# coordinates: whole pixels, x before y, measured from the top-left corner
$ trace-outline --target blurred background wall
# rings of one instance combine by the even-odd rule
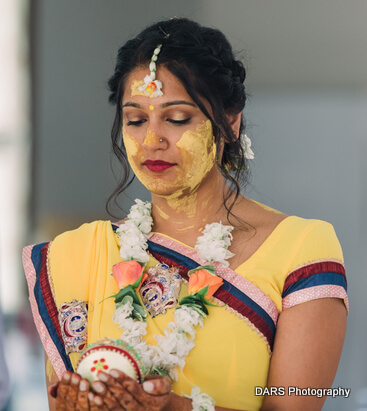
[[[367,2],[360,0],[349,2],[342,0],[276,0],[271,2],[248,0],[157,1],[97,0],[35,0],[31,2],[16,0],[21,5],[18,17],[23,40],[29,47],[19,67],[28,69],[23,78],[24,97],[19,97],[18,112],[23,110],[22,149],[23,155],[11,176],[5,166],[0,167],[1,203],[8,203],[9,211],[3,210],[0,230],[1,295],[6,331],[6,351],[12,383],[13,399],[8,409],[21,409],[30,398],[37,403],[37,410],[46,409],[41,350],[31,328],[26,299],[26,288],[19,265],[7,263],[6,245],[12,243],[14,255],[19,255],[22,245],[51,239],[58,233],[90,220],[110,218],[104,209],[105,203],[115,184],[110,167],[109,135],[115,109],[108,105],[107,79],[112,75],[117,47],[149,24],[161,18],[187,17],[222,30],[245,61],[249,99],[245,112],[248,134],[252,140],[256,158],[252,162],[252,176],[247,195],[286,213],[327,220],[333,224],[343,247],[348,277],[351,308],[344,351],[334,386],[352,388],[350,399],[327,399],[324,410],[367,410],[367,359],[364,348],[367,333],[364,321],[367,281],[362,260],[367,244],[367,191],[366,187],[367,117]],[[135,197],[149,199],[147,193],[138,182],[129,190],[129,197],[122,199],[122,207],[127,210]],[[6,201],[10,194],[10,188],[19,192],[15,206]],[[0,150],[2,165],[8,157],[2,143]],[[17,366],[14,359],[20,353],[24,367]],[[15,230],[19,233],[13,241],[8,240]],[[21,101],[27,101],[26,108],[22,109]],[[7,77],[0,71],[1,79]]]

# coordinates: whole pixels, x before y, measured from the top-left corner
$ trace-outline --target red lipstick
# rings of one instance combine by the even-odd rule
[[[161,172],[175,165],[174,163],[170,163],[162,160],[147,160],[142,164],[145,165],[150,171],[155,172]]]

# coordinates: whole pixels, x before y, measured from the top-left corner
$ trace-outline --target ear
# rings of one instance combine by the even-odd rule
[[[233,130],[236,136],[239,137],[239,133],[241,122],[241,116],[242,112],[232,115],[233,114],[228,114],[226,115],[229,123]]]

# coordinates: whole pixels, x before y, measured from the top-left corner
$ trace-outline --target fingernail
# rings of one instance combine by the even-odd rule
[[[115,370],[111,370],[109,374],[114,378],[116,379],[119,378],[119,373]]]
[[[79,377],[77,375],[73,375],[71,379],[72,383],[74,384],[78,384],[79,382]]]
[[[98,375],[98,379],[104,382],[107,382],[108,381],[108,377],[107,375],[103,373],[99,373]]]
[[[102,399],[100,397],[96,396],[95,398],[94,396],[94,403],[97,405],[102,405],[103,403]]]
[[[101,393],[104,391],[104,385],[101,383],[97,382],[93,384],[93,389],[98,392]]]
[[[145,381],[143,384],[143,389],[147,392],[152,392],[154,389],[154,385],[153,383],[149,381]]]
[[[79,385],[79,389],[82,391],[87,391],[89,387],[89,383],[87,381],[83,380],[81,380]]]
[[[70,380],[70,376],[69,372],[65,372],[63,375],[63,379],[66,381],[69,381]]]
[[[94,394],[90,392],[89,391],[88,396],[89,401],[93,401],[94,399]]]

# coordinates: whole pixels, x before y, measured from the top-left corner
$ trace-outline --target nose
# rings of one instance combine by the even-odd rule
[[[159,137],[157,133],[156,133],[152,130],[148,128],[147,133],[143,142],[143,144],[146,148],[155,150],[158,149],[162,149],[167,148],[167,141],[164,137]]]

